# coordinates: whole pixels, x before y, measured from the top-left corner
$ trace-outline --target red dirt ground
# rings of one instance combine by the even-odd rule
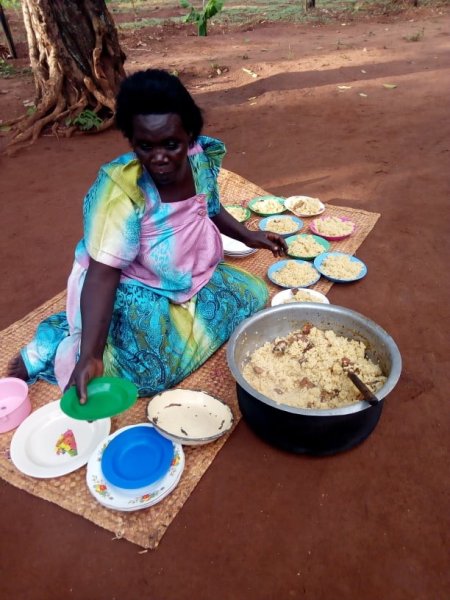
[[[151,598],[166,600],[278,600],[302,598],[318,600],[445,600],[450,596],[449,545],[449,420],[442,408],[448,381],[449,281],[449,167],[450,133],[448,101],[450,27],[446,8],[381,21],[337,23],[325,26],[269,24],[199,39],[178,28],[145,30],[122,36],[129,71],[153,65],[178,71],[206,112],[206,133],[224,139],[229,150],[224,165],[277,195],[308,194],[329,202],[380,212],[382,217],[357,254],[368,264],[369,275],[355,286],[333,286],[330,301],[358,310],[383,326],[397,340],[405,362],[402,380],[386,404],[378,429],[362,446],[348,453],[320,460],[286,454],[264,444],[242,421],[167,532],[158,550],[147,554],[78,517],[0,482],[2,587],[6,598],[50,600],[63,597],[84,600]],[[81,234],[81,203],[98,167],[128,147],[116,131],[100,135],[62,140],[46,137],[14,158],[1,158],[2,207],[0,326],[6,327],[64,288],[75,245]],[[33,97],[33,84],[29,78],[0,79],[0,118],[21,114],[24,101]],[[407,39],[424,30],[417,43]],[[256,72],[255,79],[242,69]],[[386,90],[385,83],[398,85]]]

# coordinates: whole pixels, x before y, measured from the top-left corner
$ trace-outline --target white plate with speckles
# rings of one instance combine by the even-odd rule
[[[149,420],[159,433],[176,443],[187,445],[202,445],[216,440],[232,428],[233,422],[233,415],[229,406],[222,401],[202,391],[188,390],[178,388],[164,392],[156,396],[149,402],[147,412]]]

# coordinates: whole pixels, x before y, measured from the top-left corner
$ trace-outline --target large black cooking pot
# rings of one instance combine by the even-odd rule
[[[266,441],[285,450],[300,453],[307,453],[319,456],[337,453],[352,448],[366,439],[376,426],[380,417],[384,399],[397,383],[401,372],[401,358],[398,348],[390,335],[375,323],[359,313],[340,306],[314,303],[296,304],[292,303],[265,309],[257,313],[240,324],[229,340],[227,351],[228,365],[237,383],[237,392],[240,408],[244,418],[251,428]],[[339,408],[322,410],[298,408],[275,402],[250,386],[242,375],[242,368],[251,353],[264,343],[302,327],[307,321],[321,329],[330,329],[350,339],[361,340],[366,344],[368,356],[380,365],[388,380],[377,393],[380,402],[373,406],[363,401]]]

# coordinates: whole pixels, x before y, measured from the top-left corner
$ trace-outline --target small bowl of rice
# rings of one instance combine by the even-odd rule
[[[289,289],[281,291],[274,295],[271,301],[271,306],[276,306],[284,304],[299,303],[313,303],[328,304],[330,303],[327,297],[320,292],[311,289],[297,288]]]
[[[282,236],[289,236],[301,230],[303,226],[303,221],[295,216],[280,215],[278,216],[270,216],[260,220],[258,224],[259,229],[263,231],[276,233]]]
[[[367,268],[364,262],[352,255],[340,252],[327,252],[320,255],[314,259],[314,266],[321,275],[334,282],[343,283],[356,281],[363,278],[367,273]]]
[[[302,260],[292,260],[286,259],[277,262],[271,265],[268,270],[267,275],[272,282],[281,287],[290,288],[308,287],[316,283],[320,278],[320,274],[310,262]]]
[[[284,204],[284,198],[274,196],[270,195],[265,196],[257,197],[253,199],[248,203],[248,207],[254,212],[259,215],[264,216],[276,214],[284,212],[286,208]]]
[[[325,205],[317,198],[306,196],[290,196],[285,201],[285,207],[299,217],[310,217],[322,214],[325,210]]]
[[[251,215],[251,211],[247,208],[243,207],[239,205],[224,205],[225,210],[229,213],[239,222],[243,222],[249,219]]]
[[[311,260],[330,249],[330,243],[319,236],[308,234],[301,234],[299,235],[291,236],[286,238],[286,242],[288,246],[287,254],[292,257],[296,258],[300,258],[304,260]]]
[[[355,230],[356,224],[348,218],[344,217],[328,216],[330,217],[322,217],[311,222],[309,227],[313,234],[320,236],[328,240],[337,241],[345,238],[351,235]]]

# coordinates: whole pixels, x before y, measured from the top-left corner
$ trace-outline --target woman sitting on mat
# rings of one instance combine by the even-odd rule
[[[122,377],[135,382],[141,396],[152,395],[175,385],[204,363],[228,338],[240,322],[265,306],[268,294],[264,281],[224,261],[220,232],[252,247],[269,249],[278,257],[286,251],[286,243],[278,234],[249,231],[220,205],[217,178],[226,147],[219,140],[200,135],[203,124],[201,111],[178,78],[160,69],[138,72],[124,80],[117,98],[117,124],[134,149],[103,166],[84,200],[84,237],[76,248],[74,265],[68,281],[67,310],[47,318],[38,326],[35,337],[10,364],[10,375],[33,382],[40,377],[64,389],[75,384],[81,403],[87,402],[86,386],[92,378],[103,375]]]

